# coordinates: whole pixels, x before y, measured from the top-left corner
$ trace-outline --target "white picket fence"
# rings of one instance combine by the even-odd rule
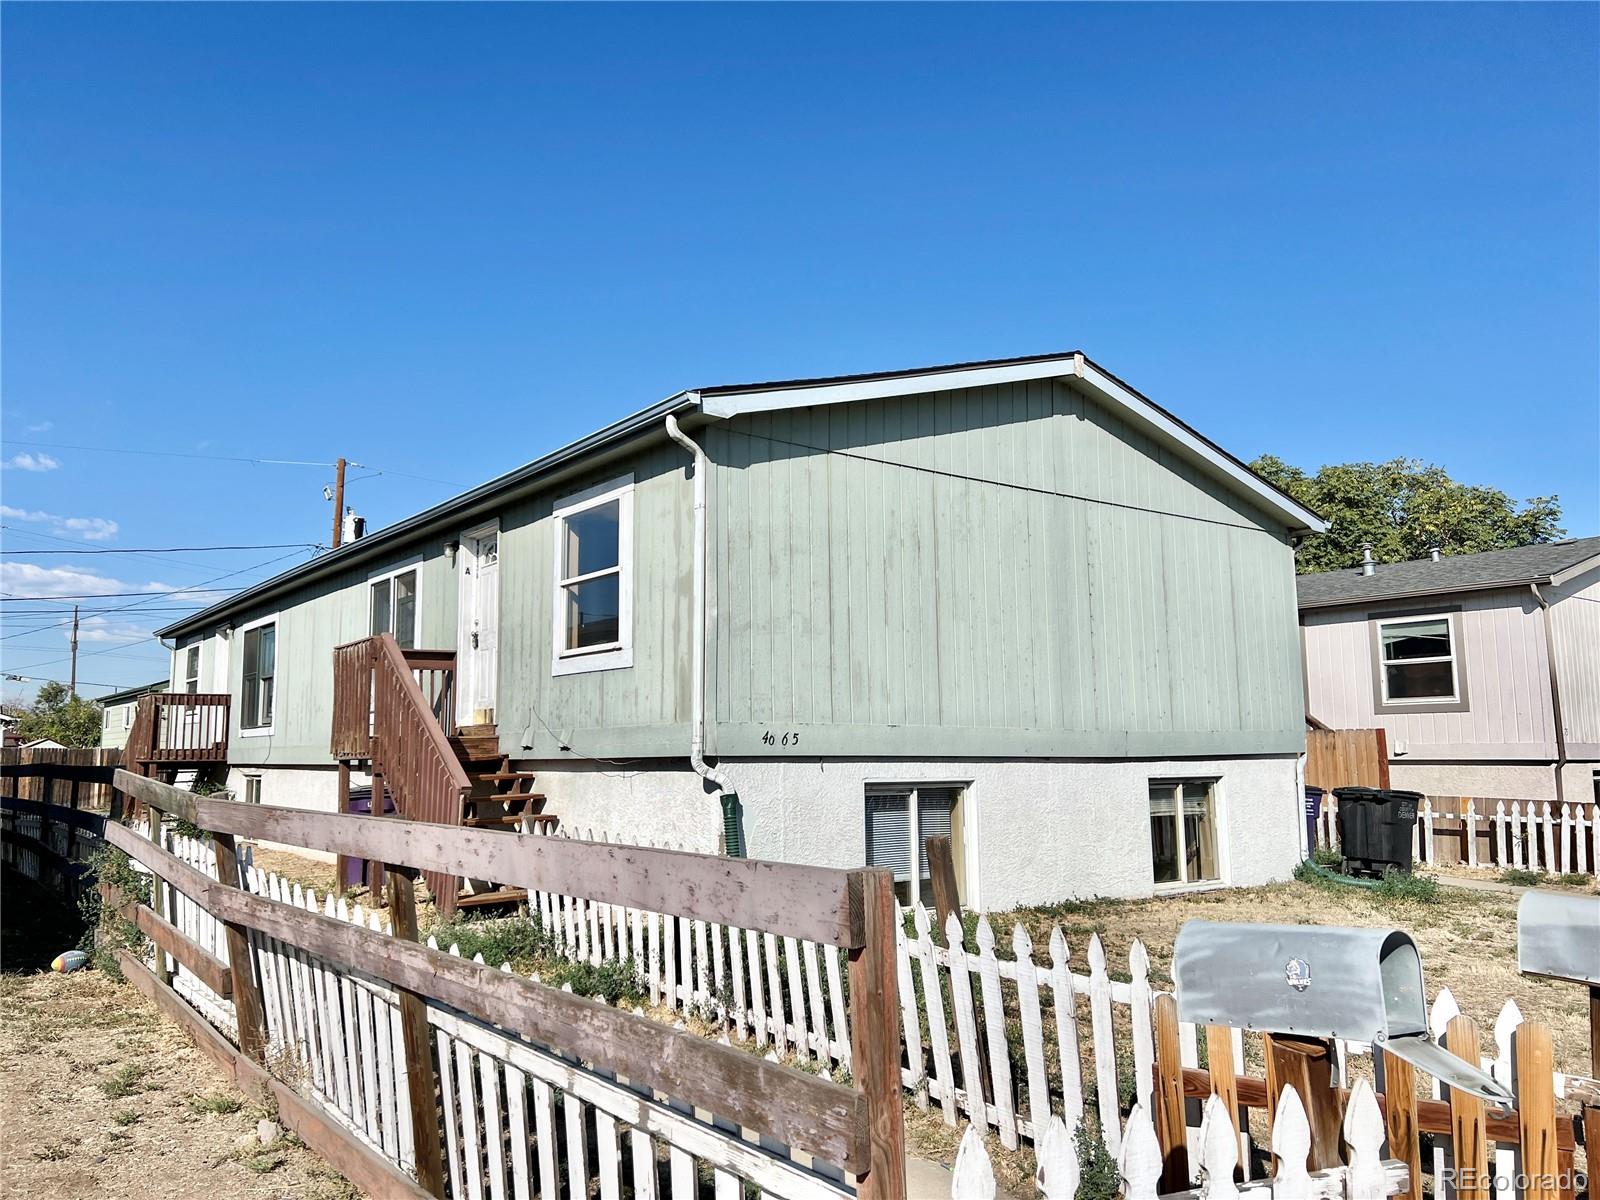
[[[426,1011],[437,1041],[451,1200],[547,1200],[595,1194],[606,1200],[629,1194],[641,1200],[697,1200],[704,1176],[718,1200],[846,1200],[852,1193],[842,1172],[721,1120],[580,1063],[551,1047],[530,1042],[431,1001]],[[350,1131],[403,1170],[416,1172],[398,998],[388,984],[252,931],[249,937],[260,979],[270,1064]],[[247,846],[240,863],[246,888],[271,899],[388,933],[387,916],[256,869]],[[220,923],[174,889],[158,888],[158,911],[224,962],[229,959]],[[168,957],[175,990],[230,1036],[236,1029],[232,1005]],[[162,840],[182,860],[217,879],[215,856],[208,842],[165,832]]]
[[[1124,1200],[1269,1200],[1374,1200],[1406,1191],[1405,1164],[1382,1159],[1385,1130],[1379,1105],[1371,1086],[1362,1080],[1351,1093],[1343,1124],[1347,1166],[1310,1172],[1311,1131],[1304,1106],[1292,1086],[1281,1091],[1274,1121],[1271,1152],[1277,1162],[1271,1180],[1238,1185],[1233,1177],[1240,1164],[1240,1143],[1225,1105],[1214,1095],[1206,1103],[1198,1137],[1190,1140],[1191,1161],[1202,1183],[1196,1190],[1158,1195],[1163,1159],[1153,1122],[1146,1107],[1138,1106],[1130,1116],[1117,1166]],[[1080,1166],[1070,1134],[1059,1117],[1052,1117],[1038,1144],[1035,1186],[1043,1200],[1075,1200],[1080,1186]],[[991,1159],[975,1128],[968,1128],[959,1147],[951,1190],[952,1200],[993,1200],[998,1192]]]
[[[1078,972],[1064,934],[1055,926],[1046,941],[1048,961],[1035,961],[1036,946],[1025,928],[1016,924],[1003,948],[987,918],[979,918],[973,951],[956,923],[934,938],[935,916],[920,906],[910,910],[916,932],[896,931],[904,1053],[902,1081],[921,1106],[937,1101],[946,1124],[955,1128],[961,1116],[998,1135],[1003,1145],[1015,1149],[1054,1113],[1075,1129],[1091,1101],[1105,1145],[1115,1155],[1121,1143],[1120,1094],[1126,1069],[1131,1072],[1132,1102],[1148,1105],[1153,1087],[1154,1046],[1148,954],[1138,941],[1129,950],[1127,982],[1112,981],[1100,937],[1091,936]],[[636,964],[651,1003],[719,1024],[736,1039],[811,1060],[818,1068],[850,1070],[850,1036],[838,948],[650,913],[561,894],[533,892],[528,905],[568,958],[597,965],[628,960]],[[1185,1026],[1181,1034],[1188,1065],[1197,1065],[1194,1028]],[[1126,1024],[1128,1049],[1119,1061],[1116,1028]]]
[[[1570,801],[1560,804],[1544,801],[1428,796],[1422,802],[1413,831],[1413,858],[1421,863],[1455,862],[1471,867],[1510,868],[1560,873],[1590,874],[1600,866],[1600,805],[1587,801]],[[1338,850],[1337,798],[1330,792],[1324,799],[1318,822],[1319,846]],[[1460,853],[1444,856],[1440,849],[1448,843]],[[1486,847],[1479,847],[1479,830],[1485,835]]]

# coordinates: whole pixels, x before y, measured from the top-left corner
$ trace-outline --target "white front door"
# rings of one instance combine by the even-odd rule
[[[462,614],[458,652],[458,690],[457,719],[460,724],[491,724],[495,719],[497,671],[498,593],[498,527],[491,527],[473,531],[463,536],[460,549],[460,610]]]

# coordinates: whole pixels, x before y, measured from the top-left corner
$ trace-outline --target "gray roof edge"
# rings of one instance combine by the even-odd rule
[[[164,678],[146,684],[133,686],[96,698],[94,702],[104,706],[130,698],[134,698],[149,692],[165,688],[170,681]]]
[[[1528,576],[1436,587],[1394,591],[1367,595],[1296,601],[1299,610],[1348,607],[1361,607],[1392,601],[1451,595],[1460,593],[1520,588],[1535,584],[1547,584],[1552,581],[1549,575]]]
[[[1358,566],[1297,576],[1297,606],[1299,610],[1360,607],[1382,602],[1485,591],[1518,589],[1536,585],[1558,586],[1600,565],[1600,537],[1584,537],[1513,547],[1467,555],[1447,556],[1437,564],[1425,559],[1378,565],[1375,576],[1361,576]],[[1442,577],[1429,577],[1436,570]]]
[[[217,603],[154,631],[157,638],[174,636],[211,623],[285,589],[371,558],[438,522],[469,509],[498,494],[531,483],[582,456],[634,437],[671,414],[699,407],[699,398],[696,392],[679,392],[604,428],[358,540],[282,572]]]

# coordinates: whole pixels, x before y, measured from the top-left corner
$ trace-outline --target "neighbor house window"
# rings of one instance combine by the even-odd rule
[[[184,669],[184,692],[192,694],[198,692],[200,671],[200,645],[197,643],[190,646],[185,650]]]
[[[412,565],[371,580],[369,632],[374,635],[391,632],[401,649],[415,649],[419,642],[418,584],[420,567]]]
[[[240,723],[242,733],[271,733],[274,717],[276,670],[276,620],[269,620],[242,630],[242,675]]]
[[[1436,701],[1454,702],[1460,699],[1457,655],[1452,621],[1449,613],[1377,621],[1377,634],[1381,693],[1384,704],[1422,703]]]
[[[1151,838],[1155,882],[1158,886],[1195,884],[1220,880],[1215,784],[1211,781],[1152,781],[1149,789]]]
[[[554,511],[555,560],[553,669],[555,674],[631,666],[632,511],[633,485],[631,477],[605,484],[562,502]]]
[[[130,704],[121,707],[121,725],[124,730],[131,728],[134,709],[134,705]]]
[[[958,814],[962,788],[945,785],[892,786],[872,786],[866,792],[866,845],[868,866],[888,868],[893,874],[895,890],[900,903],[933,906],[933,894],[925,841],[934,837],[951,837],[959,892],[961,876],[959,848],[960,834]]]
[[[243,799],[245,803],[260,804],[262,800],[262,776],[258,774],[248,774],[243,777],[244,792]]]

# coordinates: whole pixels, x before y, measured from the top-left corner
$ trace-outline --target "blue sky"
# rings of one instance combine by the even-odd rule
[[[1268,451],[1301,465],[1412,454],[1519,497],[1558,492],[1573,535],[1600,532],[1600,10],[1593,6],[918,6],[8,5],[3,8],[3,495],[6,548],[102,548],[326,541],[328,469],[94,452],[69,445],[367,464],[350,497],[380,526],[684,387],[1080,348],[1244,458]],[[305,555],[268,550],[163,557],[6,555],[6,592],[135,591],[254,580]],[[165,675],[165,653],[137,637],[161,622],[138,607],[97,617],[79,678],[122,685]],[[64,630],[14,616],[1,643],[8,672],[64,677]]]

